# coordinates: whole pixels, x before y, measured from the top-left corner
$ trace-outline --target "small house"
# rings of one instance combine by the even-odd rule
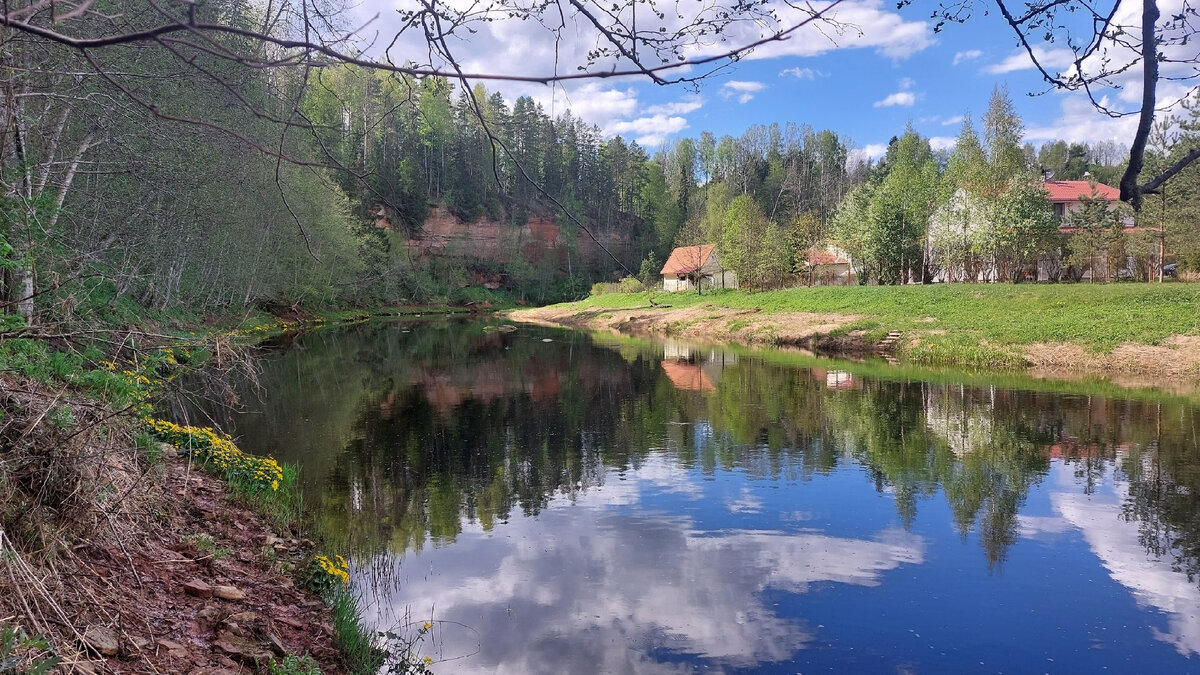
[[[810,278],[811,285],[849,285],[854,283],[854,277],[851,258],[849,254],[841,249],[834,246],[814,247],[807,250],[804,258]]]
[[[700,245],[679,247],[674,249],[660,272],[663,276],[663,287],[665,291],[686,291],[699,289],[738,288],[736,272],[723,268],[713,244]]]

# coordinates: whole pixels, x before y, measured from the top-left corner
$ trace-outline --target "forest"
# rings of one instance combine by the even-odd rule
[[[1000,279],[1061,243],[1042,197],[1032,187],[1045,168],[1059,179],[1093,178],[1112,185],[1125,169],[1125,150],[1113,142],[1027,144],[1007,92],[997,91],[983,118],[983,136],[967,118],[954,150],[936,150],[911,128],[897,133],[884,156],[873,161],[835,130],[815,130],[799,119],[785,125],[753,126],[739,136],[679,137],[651,150],[564,112],[552,116],[528,96],[511,100],[478,84],[468,92],[449,79],[334,62],[300,70],[247,67],[207,50],[166,42],[154,49],[132,44],[85,51],[4,27],[0,81],[4,94],[0,213],[0,294],[9,322],[248,307],[514,302],[536,304],[582,297],[594,283],[636,277],[651,284],[673,246],[709,242],[752,288],[797,286],[808,281],[806,249],[839,243],[861,261],[863,282],[892,283],[926,280],[935,261],[995,260]],[[1198,169],[1193,165],[1174,176],[1161,195],[1149,195],[1140,217],[1165,226],[1168,255],[1183,271],[1200,269]],[[1161,122],[1146,154],[1148,172],[1159,171],[1185,153],[1200,133],[1200,97],[1174,118]],[[986,228],[968,241],[939,232],[929,219],[962,188],[986,202]],[[1077,240],[1081,260],[1101,250],[1146,257],[1153,242],[1130,240],[1105,220]],[[257,6],[225,0],[195,8],[214,22],[252,27],[263,18]],[[430,218],[447,216],[459,239],[487,229],[491,238],[463,248],[430,244]],[[270,45],[244,43],[233,33],[211,39],[270,58]]]

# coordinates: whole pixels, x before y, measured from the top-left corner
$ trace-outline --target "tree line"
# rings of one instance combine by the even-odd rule
[[[993,259],[1000,278],[1009,278],[1056,242],[1035,190],[1009,189],[1045,165],[1064,178],[1120,176],[1120,150],[1111,144],[1046,143],[1038,152],[1020,140],[1020,122],[1000,95],[985,117],[982,142],[968,120],[954,152],[936,152],[912,129],[895,139],[882,159],[872,163],[845,136],[797,123],[752,127],[739,136],[701,135],[673,140],[653,152],[565,112],[552,117],[530,97],[509,100],[479,84],[467,90],[448,79],[335,62],[298,69],[251,68],[214,53],[226,48],[270,60],[276,48],[230,32],[212,38],[216,47],[166,43],[154,50],[132,43],[90,52],[7,27],[0,29],[3,136],[0,147],[0,296],[6,316],[59,318],[84,311],[118,312],[135,305],[160,311],[269,305],[480,301],[494,297],[542,302],[579,297],[594,282],[633,274],[652,282],[673,246],[716,242],[724,260],[753,288],[792,285],[807,271],[806,250],[825,242],[842,242],[881,284],[922,279],[938,266],[969,269]],[[560,252],[532,262],[517,249],[505,258],[477,260],[418,255],[410,245],[434,206],[444,207],[467,224],[485,218],[515,229],[536,216],[561,226]],[[1168,183],[1160,206],[1169,245],[1185,268],[1198,266],[1193,166]],[[1020,229],[991,227],[986,237],[962,241],[925,225],[959,188],[994,204],[984,209],[993,223],[1020,223]],[[1147,157],[1156,170],[1170,166],[1196,142],[1195,104],[1189,118],[1162,127]],[[222,0],[194,8],[199,19],[258,29],[270,21],[255,4]],[[1094,247],[1137,247],[1114,240],[1110,227],[1097,235]],[[582,241],[595,237],[611,253],[582,256]],[[489,296],[477,281],[499,278],[501,287]],[[381,210],[391,228],[376,228]]]

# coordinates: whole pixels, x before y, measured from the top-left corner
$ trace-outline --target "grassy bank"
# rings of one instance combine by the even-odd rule
[[[816,287],[765,292],[719,291],[699,295],[691,293],[654,294],[654,301],[661,307],[651,307],[646,294],[607,294],[549,308],[552,317],[597,323],[619,312],[645,317],[676,314],[682,320],[655,323],[660,332],[752,342],[771,343],[771,330],[754,330],[753,324],[774,317],[820,315],[831,328],[811,333],[810,342],[851,335],[860,345],[874,345],[891,330],[903,333],[897,348],[900,359],[916,363],[991,366],[1022,366],[1037,362],[1030,349],[1034,345],[1071,346],[1090,356],[1110,354],[1123,345],[1164,346],[1175,336],[1200,336],[1200,284],[1164,284],[945,285],[890,287]],[[717,331],[703,323],[722,322]],[[735,317],[729,311],[746,313]]]

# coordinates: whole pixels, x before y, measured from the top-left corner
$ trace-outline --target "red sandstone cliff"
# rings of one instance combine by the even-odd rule
[[[552,217],[531,216],[524,225],[517,227],[482,216],[474,222],[464,222],[442,206],[433,207],[418,236],[408,240],[407,244],[415,257],[448,257],[504,263],[514,260],[517,255],[532,264],[539,264],[549,256],[555,265],[565,271],[568,264],[567,256],[569,239]],[[572,265],[609,267],[606,254],[583,231],[575,233],[576,248],[571,261]],[[594,232],[606,248],[623,259],[628,258],[629,233],[595,229]],[[386,218],[381,215],[376,224],[381,227],[392,227]]]

